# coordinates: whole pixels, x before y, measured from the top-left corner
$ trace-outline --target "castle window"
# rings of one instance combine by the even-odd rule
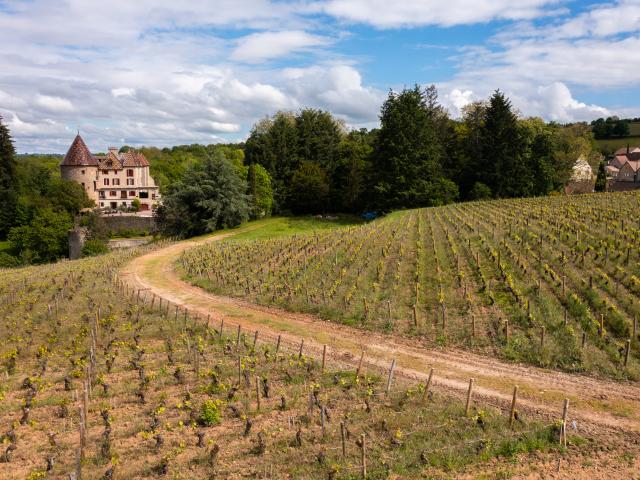
[[[110,196],[114,197],[117,196],[117,192],[115,191],[110,191]]]
[[[129,191],[129,196],[133,197],[137,194],[136,193],[135,191]]]
[[[103,181],[105,186],[109,186],[109,179],[107,178],[106,177]]]
[[[132,169],[127,169],[126,175],[128,176],[126,177],[133,177],[134,175],[134,170]]]
[[[81,174],[85,175],[83,174],[85,174],[85,170],[81,170]]]
[[[127,185],[132,186],[134,185],[134,179],[132,178],[128,178],[127,181]]]
[[[113,181],[113,185],[120,185],[120,179],[114,178]]]
[[[102,170],[102,173],[105,175],[107,175],[109,171],[107,170]]]

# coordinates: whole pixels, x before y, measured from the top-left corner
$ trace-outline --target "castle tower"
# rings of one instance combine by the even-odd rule
[[[82,185],[86,192],[88,197],[96,202],[98,201],[98,197],[96,189],[98,177],[98,161],[91,153],[80,135],[78,133],[60,165],[61,175],[63,179],[77,182]]]

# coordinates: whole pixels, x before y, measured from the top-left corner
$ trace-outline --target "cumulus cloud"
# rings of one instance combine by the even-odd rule
[[[572,94],[567,86],[560,82],[556,82],[547,86],[540,86],[538,89],[538,99],[533,101],[539,105],[539,112],[552,120],[560,122],[582,121],[591,120],[596,117],[610,115],[609,109],[596,105],[588,105],[573,98]]]
[[[367,123],[375,120],[384,97],[383,93],[373,88],[363,85],[361,74],[354,67],[347,65],[335,65],[333,66],[316,66],[304,69],[298,68],[286,69],[283,74],[289,91],[306,105],[328,109],[348,122],[357,123]]]
[[[346,20],[369,24],[381,28],[393,28],[409,26],[434,25],[445,26],[462,25],[487,22],[493,20],[518,20],[534,18],[544,14],[543,7],[559,3],[559,0],[519,0],[515,2],[508,0],[451,0],[444,2],[440,0],[407,0],[392,2],[385,0],[330,0],[323,5],[323,10],[330,15]]]
[[[451,113],[454,117],[460,117],[463,108],[474,101],[474,95],[472,90],[465,90],[463,91],[457,88],[453,88],[449,93],[445,94],[443,101],[443,105],[448,108]]]
[[[330,43],[329,39],[319,36],[310,34],[304,31],[297,30],[293,31],[265,32],[256,33],[243,37],[237,41],[237,45],[232,54],[232,58],[239,61],[251,63],[258,63],[263,61],[281,57],[288,55],[294,52],[307,51],[311,48],[326,45]]]

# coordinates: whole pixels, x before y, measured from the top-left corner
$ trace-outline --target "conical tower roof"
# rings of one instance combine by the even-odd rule
[[[78,134],[75,138],[63,160],[60,166],[97,166],[99,161],[92,155],[81,136]]]

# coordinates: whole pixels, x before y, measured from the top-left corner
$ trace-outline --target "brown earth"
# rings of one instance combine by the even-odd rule
[[[182,280],[174,262],[183,251],[205,243],[219,241],[227,237],[255,227],[246,227],[231,233],[219,234],[195,240],[179,242],[135,259],[122,270],[121,275],[129,286],[143,290],[142,295],[154,295],[188,310],[191,315],[207,318],[217,326],[224,317],[225,327],[237,329],[238,324],[245,330],[259,330],[260,340],[271,339],[274,343],[280,334],[283,343],[292,348],[303,339],[305,352],[320,355],[325,344],[329,360],[342,363],[357,364],[362,351],[368,368],[387,369],[392,359],[396,360],[396,374],[423,381],[427,378],[430,368],[434,368],[434,385],[458,395],[465,395],[471,376],[475,379],[474,398],[504,408],[510,404],[514,385],[519,387],[518,406],[519,412],[553,419],[560,418],[564,398],[570,399],[569,424],[571,429],[584,436],[596,437],[605,444],[609,440],[618,444],[621,436],[632,445],[640,444],[640,385],[513,364],[454,348],[440,349],[426,348],[417,340],[366,331],[326,321],[310,315],[292,313],[279,309],[254,305],[239,299],[218,296],[211,294]],[[622,478],[606,474],[601,477]],[[570,478],[559,474],[557,478]],[[631,470],[637,469],[637,461]]]

